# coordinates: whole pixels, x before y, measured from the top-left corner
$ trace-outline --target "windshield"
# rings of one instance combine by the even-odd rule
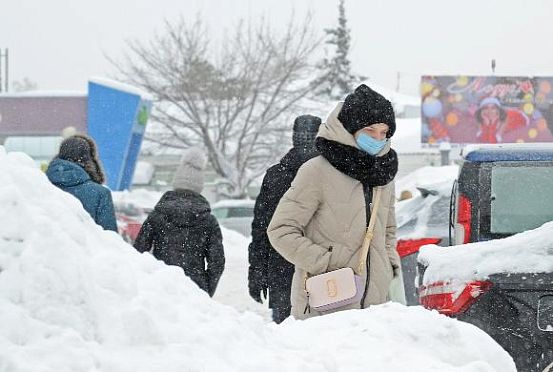
[[[544,223],[553,220],[553,194],[551,186],[553,179],[553,168],[547,167],[535,167],[524,166],[520,167],[497,167],[492,169],[491,192],[491,222],[490,233],[512,234],[539,227]]]

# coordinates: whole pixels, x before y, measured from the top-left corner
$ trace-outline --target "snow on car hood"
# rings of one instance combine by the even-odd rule
[[[399,198],[402,191],[409,191],[414,195],[420,194],[416,187],[421,187],[449,194],[454,181],[457,177],[460,168],[456,165],[450,165],[448,166],[428,166],[422,167],[396,180],[396,197]]]
[[[423,246],[419,252],[418,261],[428,267],[424,273],[423,284],[427,284],[439,281],[452,281],[485,280],[491,275],[501,273],[530,273],[553,272],[553,222],[549,222],[536,229],[520,233],[507,238],[448,247],[440,247],[433,245]]]
[[[386,304],[365,310],[353,310],[302,321],[288,320],[277,326],[250,312],[241,313],[230,307],[215,302],[189,280],[178,267],[166,266],[147,253],[140,254],[113,232],[103,230],[95,224],[76,199],[53,186],[29,158],[16,154],[8,154],[0,146],[0,293],[0,370],[16,372],[21,371],[123,371],[302,371],[306,372],[323,371],[516,371],[512,358],[484,332],[473,326],[418,307],[409,308],[396,304]]]
[[[427,237],[428,223],[433,212],[432,206],[442,198],[449,197],[454,182],[458,173],[458,165],[451,166],[446,166],[434,167],[428,166],[420,168],[412,172],[396,181],[396,197],[400,199],[402,192],[407,191],[411,193],[412,197],[404,200],[398,201],[395,206],[397,227],[401,228],[416,217],[417,223],[409,234],[400,236],[401,239]],[[437,194],[423,197],[418,188],[424,188]],[[443,221],[444,229],[447,229],[448,219]]]

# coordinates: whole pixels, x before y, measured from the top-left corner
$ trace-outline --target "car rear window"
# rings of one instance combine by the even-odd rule
[[[553,220],[553,167],[531,167],[521,166],[519,167],[496,167],[492,169],[491,186],[491,216],[490,233],[512,234],[539,227],[544,223]]]

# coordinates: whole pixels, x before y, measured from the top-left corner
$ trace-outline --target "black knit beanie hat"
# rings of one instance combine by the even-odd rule
[[[396,129],[395,116],[391,102],[381,95],[364,84],[362,84],[355,89],[355,91],[347,96],[339,114],[338,119],[349,133],[353,134],[359,130],[372,124],[381,123],[386,123],[389,127],[387,138],[392,137]]]
[[[297,148],[314,149],[315,138],[318,132],[321,121],[319,117],[311,115],[301,115],[296,118],[294,122],[293,129],[293,146]]]

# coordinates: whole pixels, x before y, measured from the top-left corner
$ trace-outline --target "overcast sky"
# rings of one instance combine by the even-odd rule
[[[399,72],[401,92],[417,94],[420,74],[487,74],[491,72],[490,62],[493,57],[497,60],[496,75],[553,75],[553,1],[549,0],[346,0],[346,12],[353,42],[350,56],[355,72],[368,76],[376,83],[395,89]],[[336,25],[338,0],[103,0],[88,1],[68,0],[2,0],[0,26],[0,48],[9,48],[10,60],[10,80],[19,80],[26,77],[36,82],[40,90],[86,90],[87,78],[94,76],[109,76],[114,72],[104,55],[120,56],[128,39],[148,40],[155,31],[161,29],[164,18],[171,20],[181,14],[192,20],[198,12],[204,17],[216,34],[235,23],[240,17],[256,19],[262,15],[268,15],[273,25],[286,24],[293,9],[298,19],[310,9],[314,14],[314,24],[319,30]]]

